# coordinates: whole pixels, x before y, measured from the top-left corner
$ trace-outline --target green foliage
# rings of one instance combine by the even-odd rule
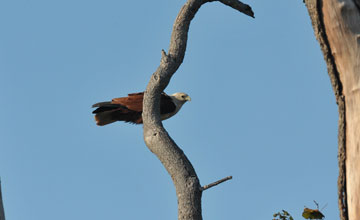
[[[303,212],[302,215],[305,219],[323,219],[324,217],[324,215],[317,209],[310,209],[305,207]]]
[[[320,220],[324,218],[325,217],[319,210],[319,205],[314,199],[315,206],[316,204],[317,209],[312,209],[305,207],[303,212],[302,215],[305,219],[320,219]],[[325,208],[324,206],[323,208]]]
[[[325,216],[319,210],[319,204],[315,201],[314,200],[315,206],[316,204],[317,209],[312,209],[305,207],[303,212],[302,215],[305,219],[310,219],[321,220],[325,218]],[[280,212],[273,214],[273,220],[294,220],[290,213],[284,210],[281,211],[283,212]],[[322,211],[326,206],[326,205],[321,209]]]
[[[274,219],[272,220],[294,220],[292,216],[287,211],[283,210],[282,209],[282,213],[278,212],[278,213],[273,214]]]

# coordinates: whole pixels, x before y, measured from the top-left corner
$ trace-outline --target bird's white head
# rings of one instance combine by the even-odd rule
[[[187,101],[191,101],[191,100],[190,96],[185,93],[177,92],[179,93],[175,93],[171,95],[171,96],[177,100],[177,101],[185,103]]]
[[[162,115],[162,120],[164,120],[171,117],[177,113],[180,110],[184,103],[188,102],[186,101],[191,101],[191,100],[190,96],[185,93],[175,93],[169,96],[172,100],[175,105],[175,110],[169,113],[165,114]]]

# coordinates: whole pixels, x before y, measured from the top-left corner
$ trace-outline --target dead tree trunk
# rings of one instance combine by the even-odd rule
[[[1,180],[0,182],[0,220],[5,220],[5,216],[3,204],[2,195],[1,184]]]
[[[160,94],[167,86],[172,76],[181,64],[184,58],[186,48],[189,26],[191,21],[201,6],[202,5],[215,0],[188,0],[181,9],[174,23],[168,54],[162,51],[162,56],[160,64],[158,68],[151,78],[144,95],[143,108],[144,138],[145,142],[148,147],[159,159],[170,175],[175,186],[178,202],[178,219],[185,220],[202,220],[201,207],[201,201],[202,191],[207,188],[202,188],[196,173],[190,162],[182,151],[171,138],[167,132],[163,127],[160,118]],[[253,17],[253,12],[249,6],[236,0],[219,0],[220,2],[248,15]]]
[[[339,165],[338,189],[340,216],[342,220],[360,220],[360,0],[305,0],[312,22],[315,34],[320,44],[328,69],[329,74],[339,108],[339,151],[338,155]]]

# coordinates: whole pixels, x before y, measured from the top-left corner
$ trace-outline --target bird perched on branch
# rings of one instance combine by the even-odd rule
[[[136,124],[142,124],[143,122],[142,118],[143,102],[144,93],[143,92],[139,93],[134,93],[130,94],[126,97],[115,98],[108,102],[100,102],[93,105],[92,107],[98,108],[92,112],[95,116],[96,123],[100,126],[106,125],[118,121],[123,121]],[[160,108],[161,120],[165,120],[175,115],[186,101],[191,101],[191,98],[187,94],[183,93],[176,93],[169,95],[162,93],[160,103]]]

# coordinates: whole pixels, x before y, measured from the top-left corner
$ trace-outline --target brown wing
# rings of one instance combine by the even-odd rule
[[[144,92],[139,92],[141,93],[134,93],[128,94],[128,97],[115,98],[113,99],[112,100],[111,104],[119,104],[131,110],[138,112],[142,112]],[[161,95],[161,104],[160,108],[161,110],[161,114],[164,114],[169,113],[175,111],[176,107],[172,100],[167,94],[163,93]]]
[[[142,92],[140,93],[136,93],[128,94],[128,96],[126,97],[116,98],[112,99],[111,105],[112,104],[119,104],[133,111],[140,112],[142,112],[142,108],[143,100],[144,93]]]
[[[129,94],[127,97],[115,98],[110,102],[102,102],[94,104],[92,107],[97,107],[97,109],[93,111],[97,124],[101,126],[112,123],[116,121],[123,121],[138,124],[142,124],[142,116],[141,118],[142,110],[142,105],[144,93],[143,92],[139,93],[135,93]],[[166,114],[175,111],[176,107],[172,100],[169,96],[162,92],[161,97],[161,105],[160,110],[161,114]]]

